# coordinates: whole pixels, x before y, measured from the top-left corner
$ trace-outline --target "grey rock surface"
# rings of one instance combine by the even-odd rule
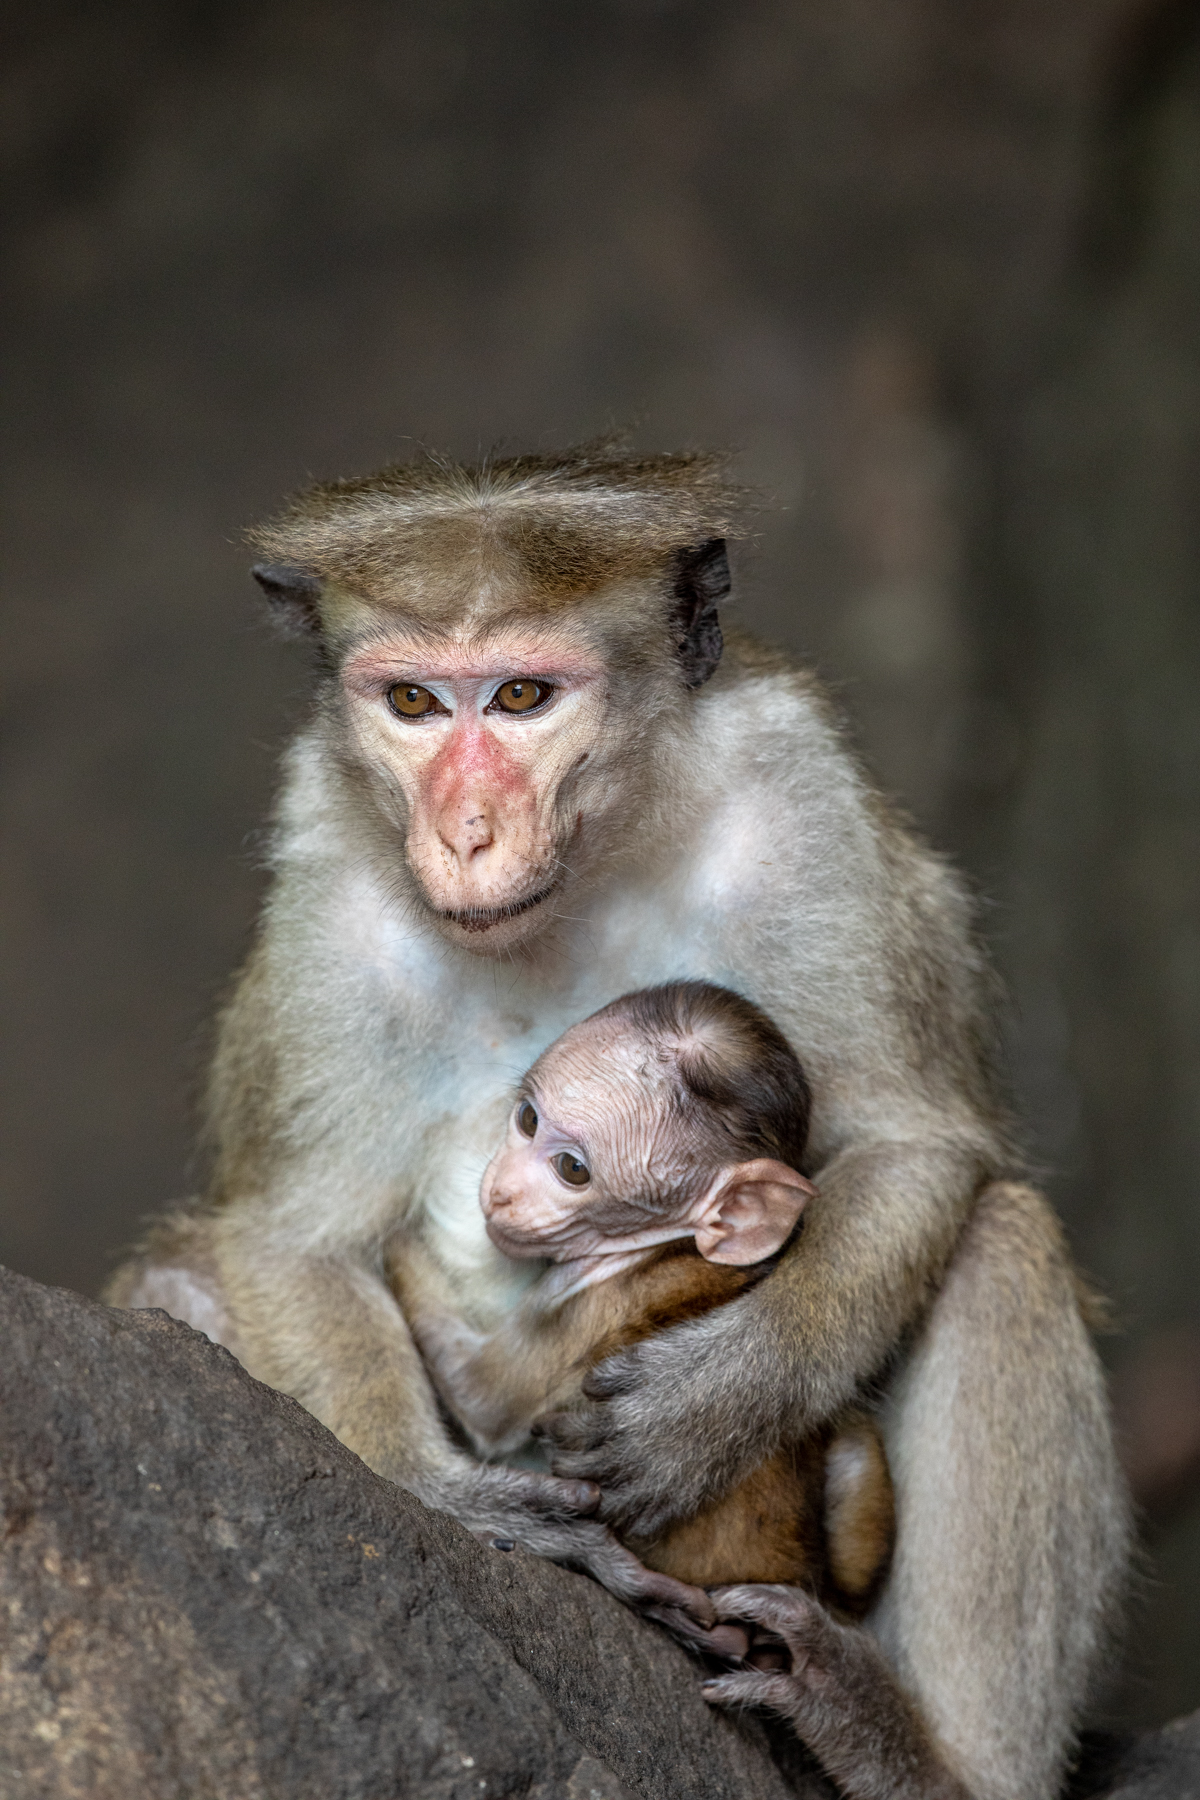
[[[1200,1795],[1200,1712],[1142,1735],[1102,1741],[1089,1746],[1077,1783],[1073,1786],[1069,1800],[1080,1800],[1103,1795],[1105,1800],[1189,1800]]]
[[[697,1665],[660,1630],[638,1619],[589,1580],[522,1553],[500,1554],[372,1473],[297,1404],[251,1379],[232,1356],[161,1312],[122,1313],[0,1270],[0,1793],[8,1800],[276,1800],[490,1800],[670,1800],[823,1793],[781,1730],[772,1740],[762,1723],[712,1715],[698,1694]]]
[[[0,1269],[0,1797],[15,1800],[529,1800],[829,1800],[832,1793],[784,1727],[772,1721],[712,1714],[698,1695],[698,1665],[657,1628],[639,1619],[589,1580],[521,1552],[499,1553],[373,1473],[296,1403],[252,1379],[230,1354],[161,1312],[120,1312]],[[1091,1745],[1072,1799],[1177,1800],[1200,1793],[1200,1714],[1145,1736]]]

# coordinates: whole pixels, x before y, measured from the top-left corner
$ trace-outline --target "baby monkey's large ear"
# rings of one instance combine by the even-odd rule
[[[809,1198],[817,1192],[811,1184],[790,1167],[773,1159],[759,1159],[724,1169],[690,1215],[695,1222],[695,1243],[702,1256],[715,1263],[749,1266],[776,1254],[789,1239]]]

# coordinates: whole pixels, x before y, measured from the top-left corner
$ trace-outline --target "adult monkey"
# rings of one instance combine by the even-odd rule
[[[1037,1195],[1001,1179],[1011,1166],[989,1064],[989,980],[960,883],[890,813],[847,751],[813,678],[739,637],[723,660],[717,605],[729,589],[723,542],[736,506],[717,458],[637,457],[603,447],[466,468],[431,460],[308,491],[261,533],[259,580],[282,615],[320,640],[319,704],[289,756],[262,932],[223,1024],[211,1091],[216,1166],[209,1214],[183,1229],[182,1271],[168,1230],[150,1252],[166,1279],[209,1285],[249,1369],[302,1401],[375,1469],[464,1520],[590,1568],[626,1597],[703,1611],[702,1599],[643,1579],[588,1510],[630,1534],[649,1538],[883,1379],[885,1431],[898,1500],[897,1556],[873,1626],[948,1766],[980,1800],[1029,1800],[1056,1792],[1125,1552],[1126,1526],[1103,1389],[1057,1225]],[[441,1263],[465,1316],[486,1331],[515,1300],[521,1276],[489,1247],[476,1198],[480,1174],[503,1131],[509,1084],[554,1037],[618,994],[680,976],[707,977],[763,1003],[799,1052],[814,1090],[809,1165],[819,1188],[794,1251],[746,1297],[624,1353],[593,1376],[591,1409],[557,1423],[556,1480],[477,1465],[453,1445],[382,1271],[385,1251],[417,1232]],[[135,1269],[114,1284],[114,1299],[153,1299]],[[914,1792],[912,1772],[896,1769],[892,1794]]]

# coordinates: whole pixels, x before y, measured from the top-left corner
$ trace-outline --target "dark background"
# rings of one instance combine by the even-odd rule
[[[304,660],[260,625],[239,532],[307,478],[363,471],[425,442],[467,456],[496,443],[543,448],[626,423],[646,447],[729,444],[770,503],[736,563],[744,619],[815,661],[833,682],[880,777],[989,895],[987,926],[1012,992],[1012,1067],[1032,1145],[1085,1266],[1112,1296],[1122,1333],[1107,1344],[1132,1422],[1187,1436],[1200,1316],[1200,861],[1200,9],[1135,0],[397,0],[78,5],[25,8],[0,60],[1,199],[11,228],[2,291],[4,493],[0,1261],[93,1293],[142,1215],[186,1191],[207,1019],[245,945],[262,883],[256,848],[282,739],[304,703]],[[1178,1497],[1148,1535],[1141,1612],[1113,1710],[1150,1720],[1200,1704],[1200,1504]]]

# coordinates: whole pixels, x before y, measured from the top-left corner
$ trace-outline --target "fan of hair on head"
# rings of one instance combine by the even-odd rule
[[[534,603],[545,609],[617,582],[663,571],[677,558],[681,544],[697,546],[734,535],[748,493],[727,479],[725,455],[696,452],[646,457],[622,448],[620,438],[601,438],[554,455],[491,457],[471,466],[431,454],[388,467],[368,478],[316,484],[293,499],[279,515],[253,531],[250,542],[273,562],[338,585],[378,604],[405,604],[431,623],[449,623],[470,604],[471,577],[482,571],[494,582],[520,592],[525,612]]]

